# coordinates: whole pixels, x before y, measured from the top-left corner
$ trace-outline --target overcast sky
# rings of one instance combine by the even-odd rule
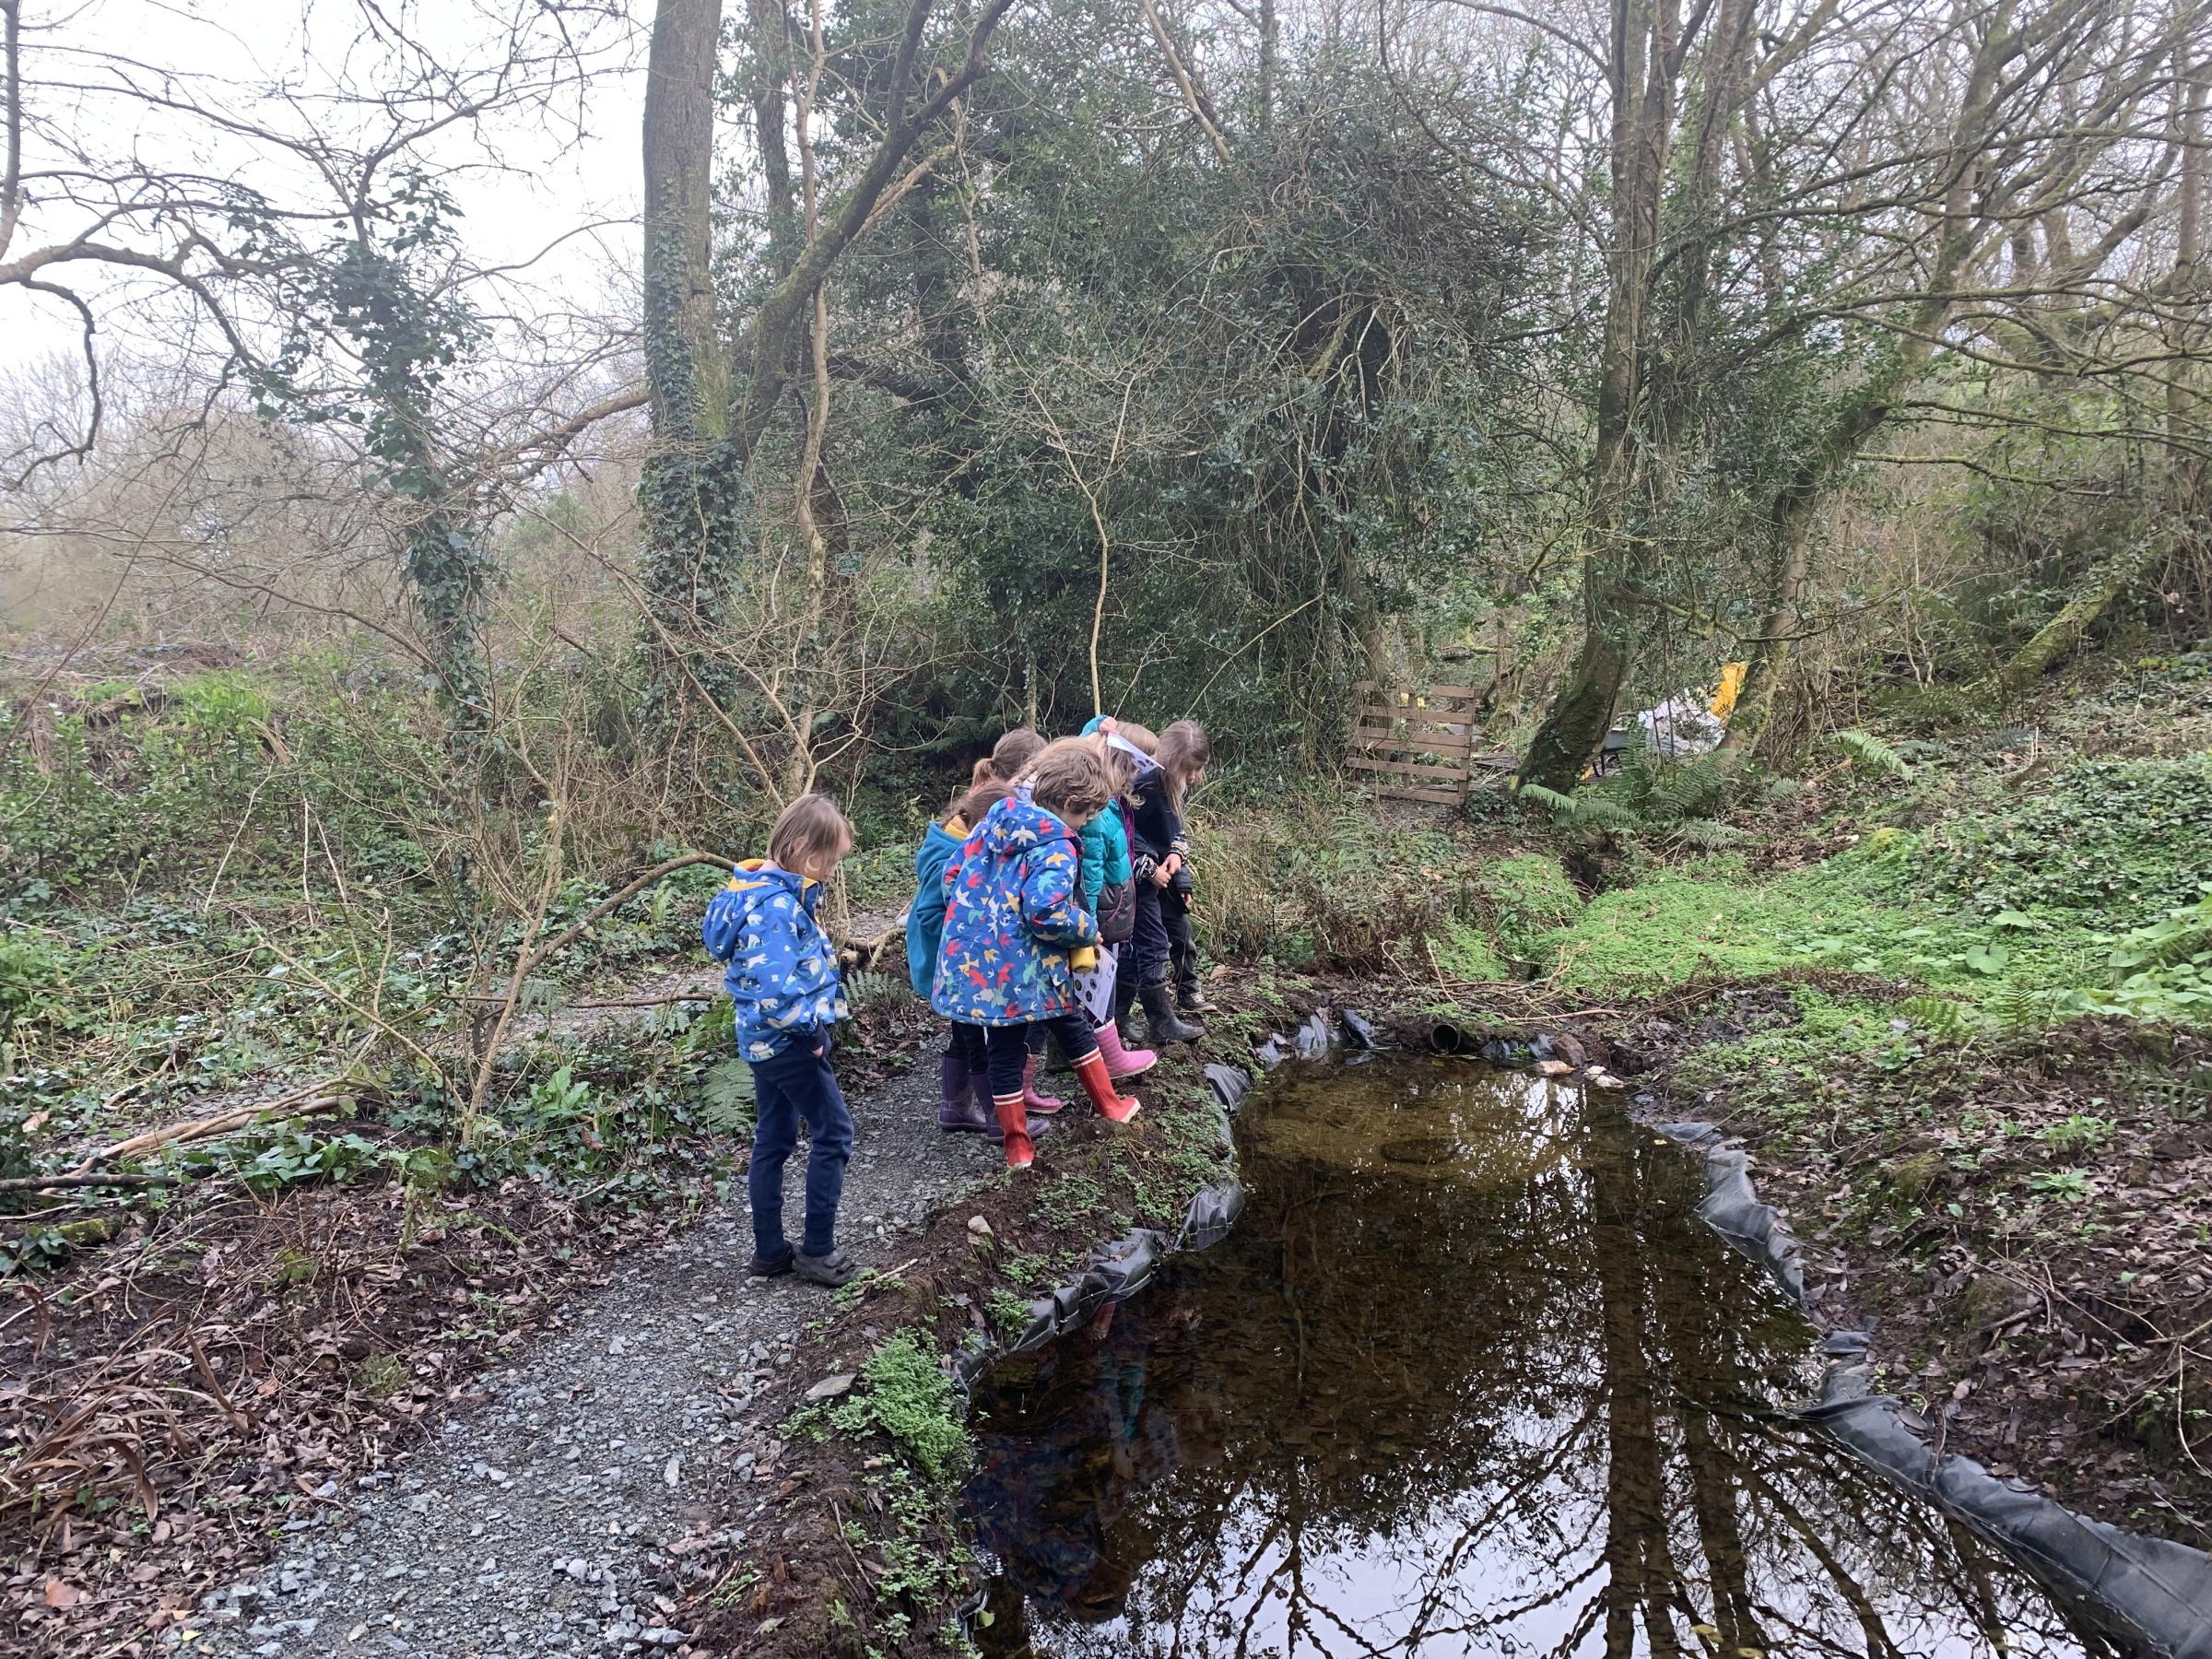
[[[26,133],[26,171],[54,162],[36,126],[41,120],[93,138],[105,154],[131,149],[155,166],[188,165],[284,192],[283,166],[241,140],[211,135],[204,123],[95,90],[114,71],[103,55],[130,59],[143,85],[170,84],[199,99],[243,107],[260,89],[282,85],[302,99],[301,111],[348,76],[361,79],[362,0],[26,0],[23,37],[30,131]],[[502,160],[506,170],[466,172],[453,182],[469,252],[483,265],[526,260],[563,232],[600,218],[624,221],[569,241],[531,273],[536,288],[588,308],[610,292],[609,274],[637,270],[644,1],[602,0],[611,18],[587,20],[606,48],[581,109],[583,137],[576,139],[577,100],[564,99],[565,120],[512,118],[441,136],[437,159],[449,166]],[[385,15],[408,14],[410,29],[446,65],[483,61],[509,0],[389,0]],[[0,375],[54,354],[79,351],[76,315],[63,300],[0,288]],[[54,274],[108,301],[101,336],[112,348],[130,342],[129,285],[81,264]],[[83,216],[34,203],[10,256],[76,229]]]

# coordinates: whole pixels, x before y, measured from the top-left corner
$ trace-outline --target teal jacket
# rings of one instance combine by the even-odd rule
[[[914,862],[918,888],[908,912],[905,931],[911,985],[924,1001],[931,995],[946,917],[945,868],[962,842],[939,822],[931,822]]]
[[[1096,912],[1100,897],[1105,887],[1130,881],[1133,876],[1128,840],[1119,802],[1114,800],[1080,829],[1080,887],[1085,908]]]
[[[1086,908],[1095,912],[1099,897],[1106,886],[1132,881],[1133,870],[1129,855],[1130,841],[1120,801],[1111,802],[1079,831],[1081,861],[1080,877],[1082,896]],[[1095,716],[1083,726],[1080,735],[1089,736],[1097,731],[1104,716]]]

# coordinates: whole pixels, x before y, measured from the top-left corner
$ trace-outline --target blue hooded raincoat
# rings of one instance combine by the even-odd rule
[[[944,870],[962,842],[940,822],[930,823],[915,859],[917,891],[907,916],[905,933],[911,983],[917,995],[926,1000],[931,997],[945,921]]]
[[[726,965],[725,983],[735,1006],[735,1031],[739,1055],[749,1062],[767,1061],[798,1039],[811,1040],[848,1016],[834,947],[816,919],[821,894],[820,886],[759,859],[740,863],[728,884],[709,901],[702,924],[702,939],[711,956]]]
[[[1029,802],[1010,797],[995,805],[950,861],[944,875],[947,904],[931,1000],[936,1012],[953,1020],[989,1027],[1022,1024],[1079,1010],[1081,1006],[1067,958],[1071,947],[1098,941],[1097,923],[1079,902],[1077,838],[1060,818]]]

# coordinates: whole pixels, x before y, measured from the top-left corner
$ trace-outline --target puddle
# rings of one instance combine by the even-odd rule
[[[1042,1351],[1002,1360],[978,1381],[973,1418],[980,1461],[967,1495],[980,1541],[998,1567],[977,1640],[990,1659],[1022,1656],[1567,1655],[2049,1655],[2106,1653],[2030,1579],[1937,1512],[1906,1498],[1778,1414],[1818,1385],[1813,1333],[1757,1271],[1697,1221],[1698,1161],[1575,1090],[1453,1062],[1391,1059],[1351,1068],[1288,1067],[1253,1096],[1237,1128],[1247,1206],[1224,1243],[1170,1263],[1147,1289]]]

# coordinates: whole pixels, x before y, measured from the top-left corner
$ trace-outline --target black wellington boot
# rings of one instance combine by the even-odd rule
[[[1144,985],[1139,994],[1147,1018],[1150,1044],[1156,1049],[1169,1043],[1192,1041],[1205,1034],[1203,1028],[1189,1024],[1180,1018],[1174,1007],[1173,994],[1170,984],[1163,983]]]

